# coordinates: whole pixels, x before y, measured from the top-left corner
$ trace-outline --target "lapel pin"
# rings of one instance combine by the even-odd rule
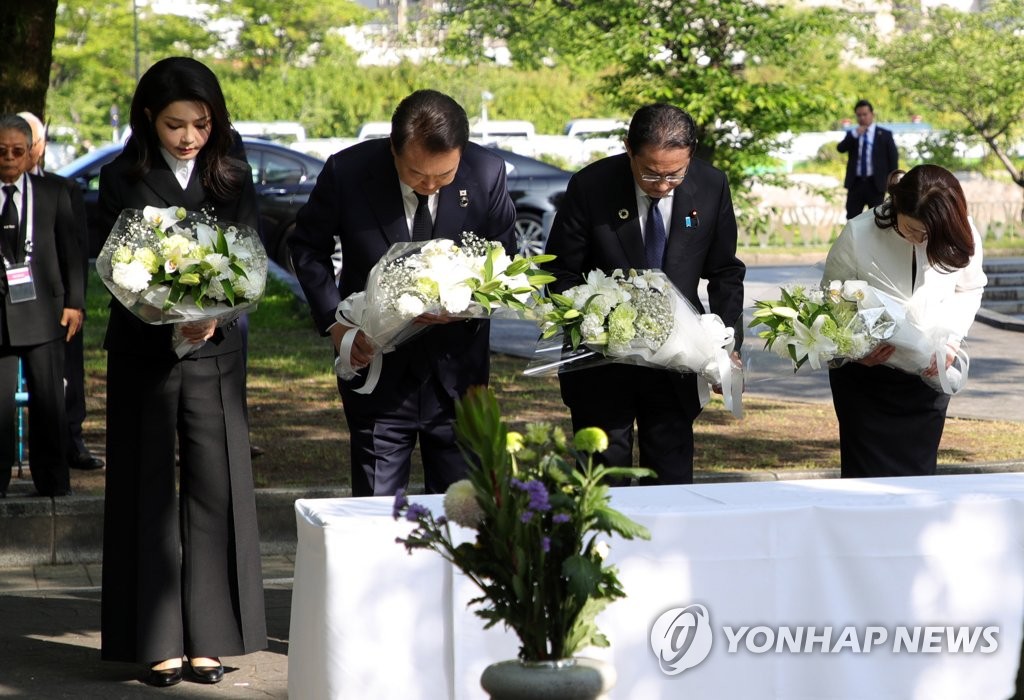
[[[625,220],[628,218],[629,214],[628,210],[624,208],[618,211],[618,216],[621,220]]]
[[[459,190],[459,206],[463,208],[467,207],[469,202],[467,190]]]

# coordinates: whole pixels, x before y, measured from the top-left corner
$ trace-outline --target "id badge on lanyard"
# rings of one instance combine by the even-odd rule
[[[36,300],[36,292],[30,266],[28,263],[7,266],[6,273],[8,288],[8,298],[12,304]]]

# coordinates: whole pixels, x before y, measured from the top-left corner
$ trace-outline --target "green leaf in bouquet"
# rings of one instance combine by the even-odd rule
[[[566,577],[568,589],[571,594],[581,599],[586,599],[594,595],[597,591],[602,575],[600,564],[588,557],[580,555],[574,555],[566,558],[562,566],[562,575]]]
[[[533,273],[527,273],[527,278],[531,286],[538,288],[556,281],[556,277],[547,273],[541,272],[535,272]]]
[[[594,515],[597,522],[597,528],[609,533],[614,532],[626,539],[632,539],[636,538],[649,540],[651,536],[648,529],[616,510],[605,506],[597,506],[594,510]]]
[[[229,305],[234,306],[236,302],[236,294],[230,279],[223,279],[221,282],[224,293]]]

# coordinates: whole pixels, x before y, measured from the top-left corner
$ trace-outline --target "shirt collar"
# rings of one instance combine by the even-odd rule
[[[164,148],[160,147],[160,152],[169,167],[182,188],[186,189],[190,178],[195,166],[195,159],[185,160],[180,160],[176,158],[168,151]]]

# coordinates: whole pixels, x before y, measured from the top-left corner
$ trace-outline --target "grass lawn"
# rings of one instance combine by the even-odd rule
[[[248,386],[252,440],[266,452],[253,462],[257,487],[341,487],[349,485],[347,429],[331,366],[332,357],[328,340],[315,333],[307,310],[282,283],[271,278],[265,298],[250,319]],[[715,397],[696,424],[696,468],[723,471],[838,467],[838,427],[830,404],[769,400],[747,396],[744,401],[745,417],[737,421]],[[560,423],[568,430],[568,414],[561,402],[555,377],[523,377],[524,359],[493,354],[491,378],[507,420],[514,426],[541,421]],[[939,455],[940,463],[952,464],[1019,459],[1024,452],[1024,423],[952,419],[948,420]],[[87,417],[86,443],[103,455],[106,355],[101,346],[106,323],[108,295],[94,274],[90,282],[86,328]],[[72,485],[79,493],[100,493],[103,482],[102,473],[74,472]]]

